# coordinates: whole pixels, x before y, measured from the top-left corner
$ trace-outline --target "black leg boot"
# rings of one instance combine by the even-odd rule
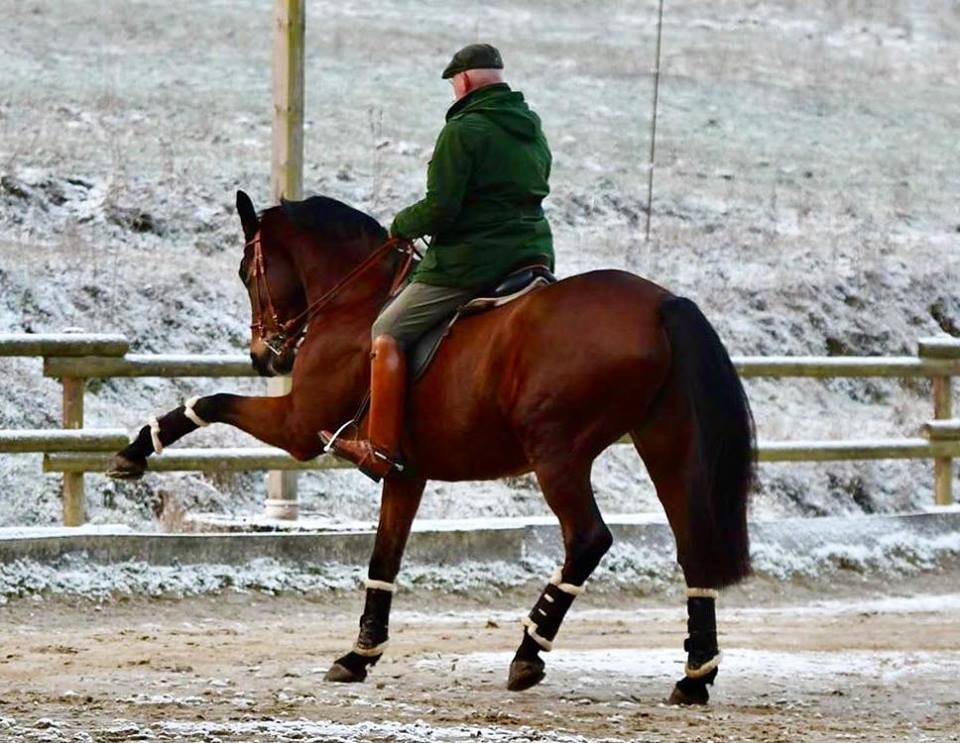
[[[708,685],[712,685],[716,678],[722,654],[718,646],[716,626],[715,601],[719,593],[713,589],[688,588],[688,636],[684,643],[684,648],[688,655],[685,671],[687,675],[677,683],[668,702],[672,704],[706,704],[709,699]]]

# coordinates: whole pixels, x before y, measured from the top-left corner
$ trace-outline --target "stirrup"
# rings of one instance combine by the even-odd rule
[[[324,441],[324,434],[322,431],[319,435],[324,444],[323,453],[332,453],[334,444],[337,439],[343,431],[351,425],[355,424],[355,419],[350,419],[340,426],[333,434],[328,441]]]

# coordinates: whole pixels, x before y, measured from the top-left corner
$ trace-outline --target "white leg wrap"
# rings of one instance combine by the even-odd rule
[[[553,646],[552,642],[543,637],[538,634],[538,625],[528,616],[521,620],[527,634],[545,651],[551,651]]]
[[[562,592],[575,596],[581,594],[585,591],[585,587],[562,582],[562,575],[561,568],[558,567],[552,575],[549,582],[557,587]]]
[[[385,650],[388,647],[389,643],[388,641],[371,648],[363,648],[357,645],[354,645],[353,652],[363,657],[376,657],[382,655]]]
[[[719,591],[715,589],[702,588],[688,587],[686,594],[688,598],[710,598],[715,599],[719,598]]]
[[[396,584],[368,578],[365,581],[365,588],[369,589],[373,589],[395,593],[397,589]]]
[[[200,427],[205,427],[209,425],[209,423],[203,420],[194,410],[194,406],[199,399],[200,398],[195,396],[184,402],[184,414],[191,422]]]
[[[150,428],[151,439],[155,454],[161,454],[163,450],[163,446],[160,439],[160,427],[158,419],[156,417],[152,417],[147,421]]]
[[[717,655],[710,660],[695,669],[691,669],[688,664],[685,668],[685,673],[688,678],[696,679],[705,676],[718,667],[722,659],[722,651],[719,651]]]

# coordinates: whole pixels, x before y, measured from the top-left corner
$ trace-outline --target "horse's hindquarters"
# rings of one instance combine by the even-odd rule
[[[579,455],[591,459],[615,440],[640,424],[667,373],[670,352],[656,310],[665,291],[637,277],[620,271],[601,271],[574,277],[542,289],[501,309],[459,321],[427,373],[411,389],[405,452],[418,473],[432,480],[491,479],[528,471],[546,457]]]

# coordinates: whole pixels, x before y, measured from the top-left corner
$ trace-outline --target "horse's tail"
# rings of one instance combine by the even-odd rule
[[[755,475],[755,427],[747,397],[735,368],[719,336],[695,303],[687,298],[671,297],[661,302],[660,316],[672,350],[672,379],[686,395],[694,427],[694,453],[688,492],[688,559],[694,560],[716,589],[733,584],[748,576],[751,571],[747,522],[747,506]]]

